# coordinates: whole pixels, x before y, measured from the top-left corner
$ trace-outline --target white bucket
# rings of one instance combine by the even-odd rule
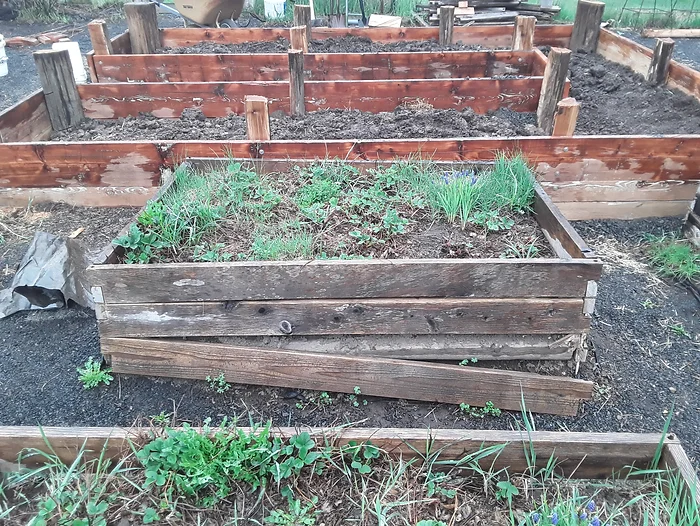
[[[52,45],[52,50],[68,50],[74,77],[77,83],[87,83],[87,77],[83,63],[83,61],[78,42],[57,42]]]
[[[5,52],[5,42],[4,38],[2,34],[0,34],[0,77],[7,76],[8,74],[8,59]]]
[[[265,14],[266,18],[276,18],[283,17],[285,13],[285,0],[264,0]]]

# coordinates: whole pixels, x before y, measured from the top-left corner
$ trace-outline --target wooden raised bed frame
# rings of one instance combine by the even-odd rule
[[[558,460],[556,472],[562,476],[580,479],[602,479],[626,474],[632,466],[638,469],[648,469],[664,436],[657,434],[548,432],[494,431],[448,429],[429,430],[425,429],[361,428],[332,429],[308,428],[274,428],[273,435],[284,437],[290,437],[307,430],[316,440],[326,438],[339,446],[352,441],[362,443],[368,441],[395,457],[416,458],[416,451],[424,454],[429,446],[433,452],[441,450],[441,460],[456,460],[486,447],[505,444],[503,451],[494,461],[493,469],[508,468],[510,475],[526,472],[529,468],[525,450],[536,452],[536,467],[545,468],[551,456]],[[82,447],[86,449],[85,458],[97,458],[105,448],[105,459],[120,459],[131,452],[129,441],[138,443],[148,436],[150,430],[141,428],[57,427],[0,427],[0,458],[12,463],[25,448],[33,448],[49,453],[55,452],[66,465],[73,463]],[[688,491],[700,500],[700,484],[694,468],[678,439],[671,434],[664,439],[659,467],[674,471],[680,474]],[[489,467],[492,459],[487,459],[485,467]],[[52,452],[46,445],[47,440],[51,444]]]

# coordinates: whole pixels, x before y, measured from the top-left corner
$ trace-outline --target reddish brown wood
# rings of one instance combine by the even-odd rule
[[[553,126],[552,135],[555,136],[573,136],[575,131],[576,124],[581,104],[574,98],[568,97],[561,100],[557,103]]]
[[[268,105],[268,101],[266,98],[257,96],[245,96],[245,111],[248,139],[255,141],[265,141],[270,140],[270,129]]]
[[[88,25],[88,29],[91,41],[93,47],[94,55],[110,55],[114,53],[111,40],[109,39],[106,20],[92,20]]]
[[[0,143],[23,142],[46,140],[50,136],[52,129],[48,114],[43,91],[38,90],[23,100],[0,113]],[[2,171],[2,165],[5,160],[1,155],[2,161],[0,165],[0,171]]]
[[[512,48],[515,51],[530,51],[534,46],[534,35],[536,24],[536,18],[533,16],[516,16]]]
[[[297,26],[289,28],[289,32],[290,48],[303,51],[303,53],[308,53],[309,49],[308,47],[309,43],[307,35],[307,30],[306,26]]]

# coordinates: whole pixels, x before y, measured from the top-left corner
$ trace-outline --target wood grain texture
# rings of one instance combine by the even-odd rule
[[[608,477],[614,473],[626,473],[629,466],[644,469],[649,467],[659,442],[664,438],[659,434],[556,432],[548,431],[534,431],[528,434],[520,431],[438,429],[364,428],[349,427],[329,428],[295,428],[273,427],[270,434],[288,439],[306,430],[318,443],[328,443],[340,446],[352,441],[359,443],[370,441],[390,455],[407,459],[427,454],[426,444],[431,444],[431,452],[441,451],[440,460],[459,460],[467,455],[491,446],[504,445],[503,451],[496,457],[486,459],[484,467],[492,465],[496,470],[507,468],[512,476],[529,469],[524,450],[534,448],[538,468],[545,468],[551,456],[557,459],[555,472],[566,478],[599,479]],[[44,436],[62,460],[69,465],[75,460],[77,453],[84,444],[88,451],[87,458],[96,458],[104,448],[105,458],[116,459],[132,452],[128,440],[140,445],[152,435],[151,428],[63,427],[24,427],[2,426],[0,430],[0,458],[14,461],[22,449],[30,448],[48,452]],[[671,444],[678,445],[678,441],[666,439],[665,449]],[[240,430],[248,432],[247,427]]]
[[[564,215],[571,220],[616,219],[627,220],[670,216],[681,217],[687,213],[689,201],[636,201],[616,202],[612,201],[602,202],[560,202],[556,204]]]
[[[401,104],[421,100],[441,109],[458,109],[471,108],[479,114],[505,107],[518,112],[530,112],[536,109],[542,78],[477,79],[432,79],[407,81],[403,80],[304,82],[304,91],[307,110],[330,109],[354,109],[373,112],[392,111]],[[178,118],[186,108],[197,107],[208,117],[222,117],[232,113],[241,115],[244,111],[243,100],[246,95],[264,96],[270,100],[270,111],[290,112],[289,82],[231,82],[227,83],[156,83],[94,84],[80,85],[79,90],[86,116],[101,119],[111,119],[137,115],[145,111],[161,118]]]
[[[323,260],[268,262],[191,263],[91,266],[88,271],[93,285],[103,287],[106,303],[128,303],[272,300],[365,298],[549,298],[583,298],[587,281],[599,279],[601,270],[600,265],[586,261],[562,262],[557,260],[537,259],[524,261],[500,259],[482,260],[412,260],[399,259],[395,260]]]
[[[144,206],[149,198],[155,194],[157,188],[131,187],[97,187],[70,186],[63,188],[0,188],[0,206],[25,208],[31,204],[44,203],[64,203],[74,206],[97,207],[137,207]]]
[[[605,3],[596,1],[586,0],[578,0],[576,13],[569,47],[574,51],[592,52],[596,51],[601,24],[605,7]]]
[[[304,26],[306,33],[306,41],[310,42],[312,38],[312,14],[310,5],[299,5],[295,4],[293,8],[293,26]]]
[[[66,129],[79,123],[84,117],[83,110],[68,52],[67,50],[42,50],[33,52],[34,59],[38,72],[52,129],[57,131]]]
[[[52,131],[44,94],[42,90],[38,90],[16,104],[0,112],[0,143],[42,141],[48,139]],[[0,172],[2,167],[0,164]]]
[[[304,58],[305,80],[372,80],[450,78],[477,78],[506,75],[526,75],[541,76],[545,67],[539,68],[540,54],[534,52],[490,51],[449,51],[440,53],[424,52],[382,53],[350,53],[306,54]],[[115,55],[94,57],[95,69],[99,82],[220,82],[243,81],[285,81],[289,79],[287,54],[215,54]],[[532,70],[534,61],[538,63],[537,71]]]
[[[598,40],[597,53],[606,59],[626,66],[630,68],[635,72],[646,77],[653,54],[651,50],[627,38],[606,29],[601,29]]]
[[[578,116],[581,104],[573,98],[569,97],[560,100],[557,104],[554,119],[552,133],[553,136],[573,136],[575,131]]]
[[[265,141],[270,140],[270,127],[268,105],[268,101],[265,97],[251,96],[246,96],[244,101],[245,105],[245,110],[247,133],[248,139],[254,141]]]
[[[698,181],[664,181],[648,183],[640,181],[614,181],[582,182],[581,181],[556,183],[546,182],[541,183],[546,192],[554,202],[594,202],[657,201],[692,200]]]
[[[593,382],[560,377],[546,377],[535,374],[386,359],[325,356],[309,353],[268,350],[205,343],[177,342],[122,338],[102,338],[102,351],[111,357],[113,370],[118,373],[197,379],[223,372],[227,381],[244,384],[263,385],[351,393],[359,386],[363,395],[457,404],[464,403],[481,407],[491,400],[498,408],[518,411],[521,405],[521,393],[528,410],[537,413],[576,415],[581,399],[589,399],[592,395]]]
[[[670,88],[677,89],[700,100],[700,72],[690,67],[672,60],[669,68],[669,72],[666,85]]]
[[[133,2],[124,4],[124,11],[129,31],[129,35],[132,52],[136,54],[154,54],[161,44],[157,18],[156,4],[151,3],[137,3]]]
[[[565,87],[567,80],[569,62],[570,62],[571,51],[564,48],[551,48],[548,56],[537,107],[537,121],[538,125],[547,134],[551,134],[553,129],[554,119],[557,109],[557,105],[562,98],[566,96]]]
[[[661,461],[663,466],[670,470],[678,473],[682,479],[687,492],[686,497],[694,499],[698,506],[700,506],[700,482],[695,467],[688,457],[681,444],[674,441],[673,443],[667,443],[664,448]]]
[[[309,40],[308,42],[307,26],[294,26],[289,29],[290,48],[303,51],[303,53],[308,53],[309,49],[308,48]]]
[[[122,304],[106,304],[100,320],[100,334],[105,336],[152,337],[178,337],[284,335],[283,322],[291,324],[292,335],[387,334],[557,334],[583,332],[590,328],[590,320],[582,315],[583,299],[391,299],[226,301],[221,302]]]
[[[512,50],[517,51],[530,51],[534,46],[534,35],[536,24],[536,17],[530,16],[516,16],[514,27]]]
[[[306,110],[305,77],[304,79],[304,59],[303,50],[297,49],[290,49],[288,53],[289,83],[289,106],[288,113],[294,116],[301,116],[305,114]]]
[[[444,5],[438,8],[439,18],[439,36],[438,41],[441,46],[450,46],[453,42],[454,23],[455,13],[455,6]]]
[[[93,20],[87,25],[93,50],[95,56],[106,55],[112,55],[114,52],[111,40],[108,35],[107,25],[106,20]]]
[[[654,52],[647,75],[647,82],[655,86],[665,84],[667,79],[672,55],[675,43],[670,39],[660,39],[656,39]]]

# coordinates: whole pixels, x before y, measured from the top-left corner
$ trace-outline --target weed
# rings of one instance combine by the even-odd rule
[[[368,405],[368,401],[364,398],[360,403],[359,397],[361,394],[361,390],[359,386],[355,386],[353,390],[353,394],[348,395],[348,399],[355,408],[360,407],[360,404],[364,406]]]
[[[498,210],[486,210],[477,212],[471,217],[470,221],[476,225],[485,227],[491,231],[507,230],[513,227],[515,223],[513,218],[501,216]]]
[[[669,326],[669,330],[675,335],[679,337],[683,337],[685,338],[692,339],[691,335],[685,328],[682,323],[676,323]]]
[[[508,502],[509,507],[512,506],[513,497],[519,495],[519,491],[517,487],[509,480],[500,481],[496,484],[497,490],[496,488],[495,496],[497,500],[504,500]]]
[[[461,366],[467,366],[469,365],[478,363],[478,359],[475,357],[471,357],[471,358],[463,360],[458,364]]]
[[[251,246],[249,259],[260,260],[276,260],[298,258],[308,259],[312,257],[313,247],[313,237],[307,232],[267,236],[263,234],[255,237]]]
[[[109,368],[103,369],[101,362],[97,361],[90,357],[85,363],[82,368],[78,367],[77,371],[79,374],[79,379],[85,389],[92,389],[102,384],[109,385],[114,379]]]
[[[61,2],[58,0],[21,0],[18,20],[22,22],[36,23],[34,22],[53,23],[67,22],[67,18],[61,11]]]
[[[264,522],[270,524],[281,526],[313,526],[316,522],[316,513],[312,510],[318,502],[318,498],[313,496],[312,500],[303,506],[300,499],[290,499],[288,510],[273,510],[269,516],[265,517]]]
[[[484,407],[482,408],[470,406],[470,405],[462,402],[459,406],[459,410],[463,415],[475,418],[479,418],[483,419],[487,416],[493,417],[497,417],[501,416],[501,410],[494,405],[492,401],[487,401]]]
[[[652,265],[657,268],[662,275],[680,280],[696,281],[700,279],[700,251],[697,251],[688,240],[678,238],[671,236],[647,236],[647,251]]]
[[[214,262],[221,262],[230,261],[233,256],[229,252],[225,252],[224,249],[225,245],[222,243],[218,243],[211,245],[198,245],[194,247],[193,261]]]
[[[529,258],[536,258],[539,254],[539,249],[535,241],[528,243],[522,243],[517,241],[515,242],[506,242],[506,251],[504,255],[507,258],[520,258],[524,259]]]
[[[641,304],[644,309],[650,309],[655,308],[659,305],[657,305],[651,300],[649,299],[645,299]]]
[[[379,458],[380,453],[379,449],[370,442],[360,443],[353,441],[349,441],[348,444],[342,447],[341,452],[349,457],[350,461],[350,467],[359,473],[365,475],[371,473],[372,469],[371,464],[373,460]]]
[[[223,394],[229,390],[232,385],[226,381],[225,375],[222,371],[218,376],[214,377],[210,376],[206,376],[205,380],[208,383],[209,389],[218,394]]]
[[[153,425],[160,426],[165,426],[170,424],[172,419],[173,415],[172,413],[167,413],[164,411],[160,411],[162,412],[156,415],[151,415],[149,418]]]
[[[457,490],[445,488],[444,485],[450,481],[450,477],[447,473],[429,471],[426,475],[426,497],[431,498],[437,495],[443,496],[447,498],[454,498]]]

